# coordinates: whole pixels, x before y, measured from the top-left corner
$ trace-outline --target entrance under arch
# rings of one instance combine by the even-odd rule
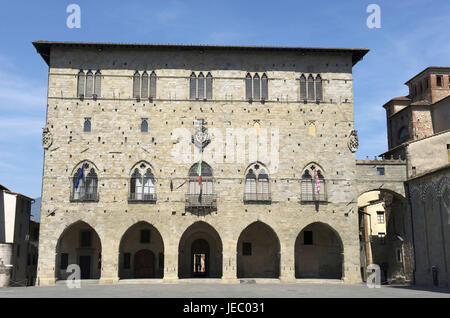
[[[61,235],[58,241],[56,249],[55,275],[57,280],[65,280],[74,271],[67,272],[68,265],[77,264],[80,268],[81,279],[99,279],[101,275],[101,253],[102,249],[100,239],[96,231],[88,224],[82,221],[78,221],[69,226]]]
[[[361,249],[361,273],[363,281],[367,279],[367,266],[371,264],[377,264],[381,270],[381,279],[382,283],[390,282],[399,283],[406,283],[412,281],[412,266],[413,252],[412,235],[410,215],[408,212],[406,199],[401,195],[393,191],[386,189],[378,189],[362,193],[358,198],[358,207]]]
[[[295,244],[295,278],[320,278],[341,279],[343,273],[342,269],[343,261],[343,249],[341,240],[338,234],[328,224],[317,222],[308,225],[298,234]]]
[[[158,230],[152,225],[144,221],[136,223],[132,226],[123,234],[119,248],[119,279],[159,278],[163,278],[164,272],[164,246],[162,237]]]
[[[187,229],[183,234],[180,240],[179,247],[179,278],[222,278],[222,243],[219,235],[215,229],[205,222],[196,222]]]
[[[257,221],[244,229],[240,235],[237,246],[237,278],[278,278],[280,274],[280,244],[277,236],[273,229],[264,223],[259,221]]]

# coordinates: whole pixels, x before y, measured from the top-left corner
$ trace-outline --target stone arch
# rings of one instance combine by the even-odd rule
[[[278,236],[272,227],[261,221],[256,221],[247,226],[240,234],[237,244],[237,278],[279,278],[280,272],[280,242]]]
[[[71,264],[76,264],[80,266],[81,273],[81,279],[99,279],[101,275],[101,259],[102,245],[99,235],[93,227],[84,221],[78,220],[65,228],[58,239],[56,246],[55,275],[56,279],[65,280],[71,273],[66,272],[67,266]]]
[[[155,226],[145,221],[139,221],[128,228],[121,237],[119,248],[118,273],[119,279],[138,278],[163,278],[164,272],[164,242],[161,234]]]
[[[414,257],[411,214],[410,215],[406,198],[400,193],[391,189],[383,188],[372,188],[372,189],[358,195],[358,209],[361,245],[360,255],[361,261],[361,272],[363,279],[367,278],[366,267],[370,264],[378,264],[381,269],[381,278],[382,282],[391,281],[398,283],[406,283],[412,281],[413,277],[413,265]],[[414,195],[420,193],[415,190]]]
[[[297,236],[295,243],[295,278],[327,278],[342,279],[343,275],[343,262],[344,248],[341,237],[335,229],[326,223],[320,222],[314,222],[304,227]]]
[[[182,235],[179,242],[178,253],[178,278],[222,278],[222,241],[219,234],[214,227],[207,223],[202,221],[198,221],[189,226]]]

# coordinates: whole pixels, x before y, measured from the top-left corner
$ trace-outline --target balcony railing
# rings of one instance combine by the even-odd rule
[[[321,186],[319,193],[317,193],[316,189],[316,185],[314,180],[302,180],[302,190],[300,198],[300,201],[304,203],[324,203],[328,202],[327,193],[327,189],[325,180],[322,179],[320,182],[320,188]]]
[[[195,208],[199,207],[206,208],[216,208],[217,206],[217,195],[215,194],[202,194],[201,196],[198,194],[186,194],[185,197],[185,203],[187,208]]]
[[[98,193],[94,192],[82,192],[76,193],[72,192],[71,194],[70,201],[75,202],[97,202],[98,200]]]
[[[131,202],[137,203],[140,202],[156,202],[157,198],[156,193],[130,193],[128,197],[128,201]]]
[[[266,203],[266,204],[271,202],[271,194],[269,193],[244,193],[244,202],[247,203]]]

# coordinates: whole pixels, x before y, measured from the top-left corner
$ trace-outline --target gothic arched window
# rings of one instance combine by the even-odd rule
[[[190,90],[189,97],[191,100],[195,100],[197,97],[197,78],[194,72],[192,72],[190,76]]]
[[[310,74],[308,78],[308,100],[313,101],[315,100],[314,83],[314,79],[312,75]]]
[[[253,78],[253,99],[256,100],[260,100],[260,78],[258,74],[256,73]]]
[[[205,97],[205,80],[204,76],[202,72],[200,72],[198,76],[198,98],[200,99],[204,99]]]
[[[152,202],[156,201],[155,184],[155,178],[150,165],[145,162],[141,162],[136,165],[132,170],[133,172],[131,176],[130,183],[130,188],[129,201],[143,201]]]
[[[326,202],[327,200],[326,181],[323,175],[322,170],[317,164],[309,164],[304,170],[302,175],[301,184],[301,201],[304,202],[318,202],[316,201]]]
[[[141,98],[145,99],[148,98],[148,92],[149,86],[148,75],[146,71],[144,71],[142,75],[141,86]]]
[[[306,82],[306,78],[303,73],[300,78],[300,100],[304,101],[307,100],[307,93]]]
[[[196,207],[203,206],[212,207],[216,201],[215,195],[213,191],[213,173],[211,167],[205,162],[201,161],[201,164],[198,162],[191,166],[189,170],[188,177],[189,186],[188,191],[186,195],[186,202],[189,207]]]
[[[97,70],[95,74],[94,81],[94,94],[95,94],[97,98],[101,96],[101,74],[100,70]]]
[[[83,162],[80,168],[76,169],[76,173],[72,176],[72,191],[71,200],[78,201],[97,201],[98,199],[97,191],[98,187],[98,179],[97,174],[92,164],[88,162]]]
[[[268,78],[266,74],[264,73],[261,78],[261,99],[264,100],[268,100]]]
[[[322,80],[320,75],[317,75],[315,80],[315,84],[316,100],[318,101],[322,101],[323,96],[322,89]]]
[[[210,72],[209,71],[206,77],[206,99],[211,100],[212,98],[212,94],[213,78]]]
[[[91,119],[89,118],[85,118],[83,130],[85,132],[90,132],[91,130]]]
[[[88,97],[92,97],[93,93],[94,85],[93,78],[93,74],[91,70],[89,70],[86,75],[86,92],[85,96]]]
[[[247,73],[245,80],[245,95],[246,100],[252,100],[252,78],[250,74],[251,73]]]
[[[84,97],[85,85],[85,74],[83,70],[80,70],[78,74],[77,83],[77,93],[78,97]]]
[[[156,98],[156,85],[157,77],[155,72],[153,70],[150,76],[150,97],[152,98]]]
[[[142,119],[141,124],[141,132],[148,132],[148,123],[147,119],[143,118],[145,119]]]
[[[133,76],[133,98],[140,98],[140,75],[138,71],[136,71]]]
[[[245,179],[245,183],[244,202],[267,202],[271,200],[270,190],[269,185],[269,177],[267,173],[267,168],[260,163],[254,163],[247,168]]]

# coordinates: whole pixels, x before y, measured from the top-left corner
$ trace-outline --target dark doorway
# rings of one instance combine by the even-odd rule
[[[137,252],[134,256],[134,278],[151,278],[155,277],[155,256],[153,252],[146,249],[144,249]]]
[[[209,245],[207,241],[203,239],[198,239],[193,242],[191,247],[192,273],[192,277],[209,277]]]
[[[90,279],[91,277],[91,256],[80,256],[79,259],[79,263],[81,274],[81,279]]]

